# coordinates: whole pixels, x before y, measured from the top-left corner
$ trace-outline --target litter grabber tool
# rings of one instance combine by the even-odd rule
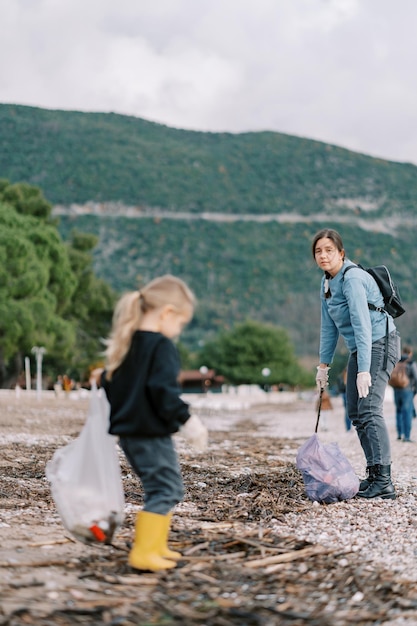
[[[302,473],[306,494],[310,500],[322,503],[331,503],[352,498],[359,491],[359,479],[356,475],[349,461],[344,455],[336,442],[325,444],[321,443],[317,434],[319,425],[323,393],[324,389],[320,391],[315,429],[314,434],[299,448],[296,458],[296,466]]]

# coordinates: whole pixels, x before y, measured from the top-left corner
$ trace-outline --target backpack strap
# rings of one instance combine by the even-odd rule
[[[386,323],[385,344],[384,359],[383,364],[383,368],[385,371],[387,367],[388,349],[389,322],[388,312],[383,307],[379,307],[373,304],[368,302],[368,309],[376,311],[386,314]],[[358,268],[366,272],[366,269],[359,264],[353,264],[346,267],[342,275],[343,280],[346,272],[353,268]]]

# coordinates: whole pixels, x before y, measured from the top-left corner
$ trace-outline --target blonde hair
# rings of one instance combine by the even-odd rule
[[[138,291],[129,292],[123,295],[116,305],[113,316],[112,329],[109,338],[105,341],[106,345],[105,355],[106,359],[106,378],[110,380],[115,370],[121,365],[129,350],[133,335],[140,327],[144,313],[171,304],[180,313],[187,309],[193,311],[195,304],[195,296],[186,284],[180,279],[169,274],[154,279]]]

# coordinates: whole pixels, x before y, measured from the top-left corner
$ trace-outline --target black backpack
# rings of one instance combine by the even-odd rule
[[[386,265],[381,265],[368,268],[364,268],[360,264],[348,266],[343,273],[343,279],[346,272],[354,267],[358,267],[363,270],[368,272],[375,280],[381,292],[384,302],[384,307],[378,307],[373,304],[368,302],[368,309],[390,314],[394,319],[404,314],[405,310],[402,303],[398,288],[394,282]],[[386,316],[385,354],[384,355],[383,368],[387,369],[388,347],[388,339],[389,325],[388,316]]]
[[[374,266],[376,267],[365,268],[358,264],[359,265],[351,265],[346,268],[343,273],[343,278],[347,271],[355,267],[358,267],[363,270],[368,272],[375,280],[382,294],[384,302],[384,308],[378,307],[368,302],[368,307],[372,310],[386,312],[394,318],[396,318],[404,314],[405,310],[402,303],[398,288],[394,282],[387,267],[384,265]]]

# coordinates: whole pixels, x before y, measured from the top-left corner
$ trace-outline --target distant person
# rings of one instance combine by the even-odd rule
[[[413,358],[413,353],[410,346],[403,346],[400,362],[405,364],[405,370],[409,381],[406,387],[394,387],[394,398],[396,409],[396,417],[397,439],[406,442],[411,442],[411,433],[413,418],[415,414],[414,405],[414,396],[417,390],[417,366]]]
[[[56,397],[60,397],[63,390],[63,377],[62,375],[58,375],[55,383],[54,384],[54,389],[55,395]]]
[[[348,415],[347,404],[346,388],[347,374],[347,369],[346,366],[337,378],[337,384],[338,392],[342,399],[344,408],[344,417],[345,427],[347,432],[351,431],[352,423]]]
[[[25,372],[21,372],[18,377],[16,383],[16,388],[25,389],[26,389],[26,381]]]
[[[346,388],[348,413],[357,432],[367,465],[367,477],[361,481],[358,496],[367,499],[377,498],[394,499],[396,495],[391,479],[391,453],[388,431],[383,415],[383,403],[388,379],[399,357],[399,336],[391,316],[384,312],[370,309],[368,303],[382,308],[385,302],[374,278],[347,259],[340,234],[332,229],[323,229],[315,235],[312,245],[312,254],[318,266],[324,273],[321,283],[321,308],[320,363],[317,369],[316,381],[319,388],[325,388],[328,384],[328,372],[341,334],[350,353],[347,368],[347,379]],[[352,265],[352,269],[346,273],[346,268]]]
[[[183,499],[183,481],[172,435],[179,430],[197,450],[204,451],[207,445],[207,430],[197,416],[190,416],[189,406],[181,399],[178,379],[180,364],[178,352],[172,340],[178,336],[192,317],[194,308],[194,295],[183,281],[170,274],[153,280],[139,291],[129,292],[120,299],[115,309],[111,334],[107,342],[105,370],[100,378],[111,407],[109,433],[119,436],[120,444],[130,464],[142,483],[144,490],[144,508],[137,514],[134,544],[129,556],[129,563],[134,569],[155,571],[173,568],[182,554],[169,549],[167,543],[173,507]]]
[[[68,375],[64,374],[62,378],[62,387],[65,394],[68,397],[73,388],[73,384],[71,379],[70,379]]]

